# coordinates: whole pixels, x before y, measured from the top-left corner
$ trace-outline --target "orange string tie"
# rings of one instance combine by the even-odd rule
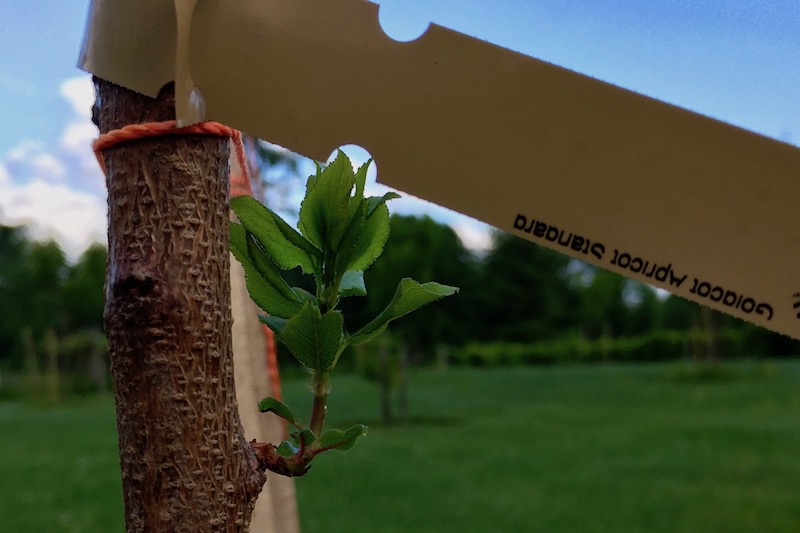
[[[104,174],[106,173],[105,160],[101,152],[118,144],[130,141],[169,135],[191,135],[195,134],[228,137],[233,141],[235,156],[243,175],[243,181],[249,185],[249,169],[241,132],[218,122],[210,121],[203,122],[179,128],[175,120],[160,122],[153,122],[141,124],[131,124],[119,129],[112,130],[99,136],[93,143],[93,149],[98,162]]]

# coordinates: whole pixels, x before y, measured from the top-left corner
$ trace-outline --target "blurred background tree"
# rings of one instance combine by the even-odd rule
[[[105,343],[102,332],[103,294],[106,253],[104,246],[96,245],[86,250],[74,264],[70,265],[64,253],[55,241],[38,242],[29,238],[24,227],[0,226],[0,350],[0,368],[11,374],[28,373],[27,381],[34,388],[42,384],[36,376],[44,368],[47,397],[58,398],[60,387],[70,393],[76,385],[83,392],[106,389],[107,364],[105,358]],[[62,380],[58,375],[64,372],[70,373],[70,380]]]
[[[502,339],[509,342],[530,342],[555,338],[575,328],[577,314],[580,307],[578,278],[570,268],[572,260],[568,257],[530,243],[507,233],[495,232],[494,237],[494,246],[489,252],[480,268],[479,305],[481,309],[481,321],[474,325],[482,340]]]

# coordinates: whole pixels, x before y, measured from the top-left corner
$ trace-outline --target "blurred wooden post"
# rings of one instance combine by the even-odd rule
[[[388,337],[385,333],[378,339],[377,370],[377,377],[379,386],[381,417],[382,422],[387,425],[391,424],[393,420],[392,414],[391,397],[391,381],[389,357],[389,342]]]
[[[31,329],[26,327],[21,334],[21,340],[24,352],[26,389],[25,390],[26,394],[31,401],[39,401],[41,392],[41,379],[37,353]]]
[[[397,398],[398,414],[401,421],[407,423],[409,419],[409,395],[408,391],[409,383],[409,366],[410,364],[409,343],[401,339],[398,348],[398,365],[397,388]]]
[[[441,371],[447,370],[449,367],[449,347],[444,344],[437,344],[436,351],[437,369]]]
[[[233,322],[234,377],[240,416],[247,440],[278,443],[286,438],[286,427],[275,415],[259,413],[257,406],[261,399],[274,395],[268,377],[267,354],[267,341],[257,316],[261,312],[250,298],[246,287],[243,267],[231,256],[231,299]],[[252,533],[300,533],[294,483],[293,479],[269,472],[267,480],[257,500],[252,516],[251,529]],[[232,182],[241,178],[243,174],[235,158],[231,158],[231,170]]]
[[[101,331],[97,330],[93,330],[90,334],[92,339],[91,346],[91,351],[89,363],[89,372],[92,380],[98,393],[104,394],[108,392],[108,366],[106,362],[106,352],[105,339]]]
[[[60,349],[60,342],[54,330],[48,330],[45,336],[44,343],[46,358],[46,365],[45,384],[46,400],[48,405],[56,405],[60,398],[60,377],[58,365],[58,361]]]

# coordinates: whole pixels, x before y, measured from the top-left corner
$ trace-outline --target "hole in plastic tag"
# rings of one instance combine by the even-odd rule
[[[380,2],[379,17],[379,22],[382,29],[385,34],[392,39],[399,42],[411,42],[417,40],[425,34],[430,26],[430,21],[416,14],[421,10],[409,9],[409,6],[401,2],[385,0]]]

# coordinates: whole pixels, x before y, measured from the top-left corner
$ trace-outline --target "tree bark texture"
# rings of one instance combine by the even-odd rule
[[[229,140],[215,136],[192,135],[160,137],[126,142],[105,150],[108,193],[109,243],[105,317],[115,394],[127,532],[152,532],[247,531],[254,502],[265,480],[244,436],[237,409],[232,362],[230,271],[228,244],[229,212],[227,199]],[[171,87],[164,90],[155,100],[98,79],[94,119],[102,133],[131,124],[174,119],[174,102]]]

